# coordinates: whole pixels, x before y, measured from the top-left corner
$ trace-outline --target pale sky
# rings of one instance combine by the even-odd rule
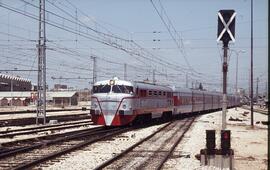
[[[129,80],[142,80],[147,78],[152,80],[153,70],[155,69],[157,83],[168,84],[178,86],[186,86],[186,74],[188,74],[188,86],[191,87],[192,81],[203,82],[204,87],[210,90],[220,90],[221,76],[221,70],[222,44],[217,43],[217,12],[222,9],[234,9],[236,13],[235,43],[230,43],[229,71],[228,75],[229,91],[233,92],[235,83],[236,63],[236,52],[240,52],[239,56],[238,87],[248,88],[250,61],[250,0],[169,0],[152,0],[164,19],[167,15],[178,34],[177,43],[181,39],[183,43],[180,50],[176,45],[158,14],[149,0],[79,0],[75,1],[69,0],[46,0],[46,18],[49,24],[46,25],[47,49],[47,82],[51,88],[55,82],[78,88],[89,88],[92,76],[93,63],[90,56],[97,56],[97,69],[98,81],[116,76],[123,79],[124,71],[124,63],[127,63],[127,75]],[[38,17],[38,0],[1,0],[0,21],[0,62],[1,70],[18,69],[37,69],[37,52],[36,47],[38,36],[38,21],[26,16]],[[268,75],[268,0],[254,0],[254,80],[259,77],[259,90],[264,91]],[[8,73],[31,79],[34,84],[37,80],[37,72],[10,72]],[[125,50],[134,52],[132,55],[124,51],[111,47],[114,43],[122,46]],[[192,76],[181,50],[186,52],[186,58],[189,64],[195,71]],[[66,80],[54,80],[50,77],[73,78]],[[131,40],[144,49],[141,51]],[[87,79],[73,79],[78,77]]]

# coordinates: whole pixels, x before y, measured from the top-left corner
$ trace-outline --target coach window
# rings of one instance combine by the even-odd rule
[[[154,95],[156,96],[157,95],[157,91],[154,91]]]
[[[148,91],[148,95],[151,96],[152,96],[152,91],[150,91],[152,90]]]
[[[140,97],[146,97],[146,93],[147,95],[146,91],[147,90],[140,90]]]
[[[166,96],[166,92],[164,90],[163,95],[164,96]]]
[[[160,92],[159,90],[159,96],[163,95],[162,94],[161,90]]]
[[[172,97],[171,93],[172,94],[171,92],[167,92],[167,97]]]

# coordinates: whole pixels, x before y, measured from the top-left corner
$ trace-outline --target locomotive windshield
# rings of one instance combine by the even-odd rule
[[[109,93],[111,89],[111,86],[109,85],[97,85],[99,86],[94,86],[93,89],[93,93]]]
[[[112,85],[112,87],[111,89],[111,85],[96,85],[98,86],[94,86],[93,89],[93,93],[110,93],[108,92],[117,93],[124,93],[129,94],[133,93],[133,88],[132,86],[118,85]]]
[[[113,85],[112,90],[113,93],[127,93],[128,94],[133,93],[133,87],[132,86],[118,85]]]

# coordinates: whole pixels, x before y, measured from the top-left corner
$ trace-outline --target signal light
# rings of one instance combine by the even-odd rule
[[[206,130],[206,147],[208,151],[209,152],[210,152],[214,151],[216,146],[215,139],[215,130]]]
[[[221,148],[223,151],[227,151],[230,150],[231,146],[230,135],[230,130],[221,130]]]

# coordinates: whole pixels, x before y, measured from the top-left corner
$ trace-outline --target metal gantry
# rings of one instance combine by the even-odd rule
[[[37,93],[37,109],[36,124],[40,124],[39,119],[40,119],[44,120],[41,122],[44,124],[46,124],[46,43],[45,24],[45,0],[40,0],[39,3],[39,36],[37,48],[38,50],[38,74]]]

